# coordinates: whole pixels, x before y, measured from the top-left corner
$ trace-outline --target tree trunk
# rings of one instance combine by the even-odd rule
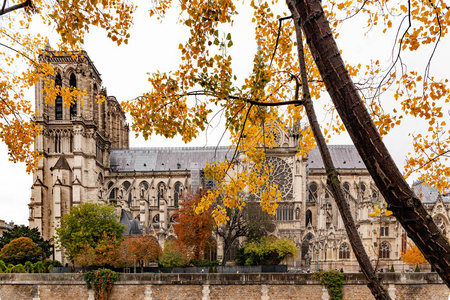
[[[338,173],[334,166],[331,156],[324,137],[322,133],[315,113],[313,104],[311,100],[308,84],[307,74],[303,47],[302,32],[299,23],[299,17],[292,0],[288,0],[287,2],[293,16],[295,26],[298,52],[301,74],[301,79],[303,94],[303,104],[312,130],[324,163],[327,174],[327,182],[330,187],[344,224],[351,246],[363,273],[366,278],[368,287],[376,299],[391,299],[388,293],[380,283],[375,273],[360,237],[350,211],[350,207],[343,192],[340,181],[338,177]]]
[[[446,239],[432,220],[420,201],[405,181],[386,148],[347,71],[336,44],[319,0],[296,0],[296,8],[300,16],[301,26],[306,36],[309,47],[330,96],[353,142],[378,188],[388,204],[388,209],[392,211],[407,233],[448,286],[450,287],[450,245]]]

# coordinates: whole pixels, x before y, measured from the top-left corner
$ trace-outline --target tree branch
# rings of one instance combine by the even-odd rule
[[[7,0],[5,0],[2,8],[0,11],[0,16],[11,12],[22,8],[33,8],[33,5],[31,0],[26,0],[25,2],[14,5],[9,7],[5,9],[6,1]]]

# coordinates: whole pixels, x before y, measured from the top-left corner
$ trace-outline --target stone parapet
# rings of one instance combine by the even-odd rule
[[[273,299],[313,299],[322,300],[329,299],[327,290],[316,281],[312,279],[312,274],[269,273],[251,274],[158,274],[143,273],[145,274],[121,274],[112,291],[111,299],[141,299],[145,300],[168,299],[200,299],[204,300],[229,299],[264,300]],[[88,291],[82,274],[0,274],[0,300],[23,299],[37,300],[50,299],[62,300],[83,299],[93,299],[92,291]],[[381,273],[380,278],[394,300],[421,299],[433,300],[447,299],[450,293],[450,289],[445,285],[436,273]],[[365,279],[361,273],[345,273],[344,299],[374,299],[365,284]]]

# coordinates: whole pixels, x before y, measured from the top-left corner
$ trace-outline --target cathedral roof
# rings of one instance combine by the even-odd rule
[[[110,163],[112,170],[116,172],[131,172],[135,171],[142,172],[149,171],[188,170],[199,170],[204,168],[206,162],[221,162],[227,159],[231,159],[233,155],[233,150],[228,147],[153,147],[149,148],[137,148],[111,149]]]
[[[366,169],[366,168],[361,158],[356,149],[353,145],[328,145],[329,150],[334,164],[336,168],[341,169]],[[308,169],[323,169],[325,168],[318,148],[316,147],[309,153],[308,158]]]
[[[450,194],[441,195],[438,189],[422,183],[424,182],[422,181],[417,181],[415,182],[414,182],[412,188],[413,186],[414,193],[417,195],[421,194],[421,199],[423,203],[435,203],[437,200],[439,196],[441,196],[444,203],[445,202],[450,202]]]

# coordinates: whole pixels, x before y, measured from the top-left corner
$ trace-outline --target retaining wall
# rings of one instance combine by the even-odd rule
[[[217,300],[224,299],[241,300],[265,300],[274,299],[278,300],[293,299],[329,300],[327,290],[316,281],[311,279],[311,274],[269,273],[251,274],[149,274],[121,274],[112,291],[111,300],[141,300],[174,299]],[[42,300],[46,299],[65,300],[94,300],[93,292],[87,289],[82,274],[0,274],[0,300]],[[380,275],[383,283],[391,295],[392,299],[399,300],[423,299],[430,300],[448,300],[450,290],[442,281],[436,273],[385,273]],[[361,299],[373,299],[367,287],[361,273],[353,274],[345,274],[344,299],[356,300]]]

